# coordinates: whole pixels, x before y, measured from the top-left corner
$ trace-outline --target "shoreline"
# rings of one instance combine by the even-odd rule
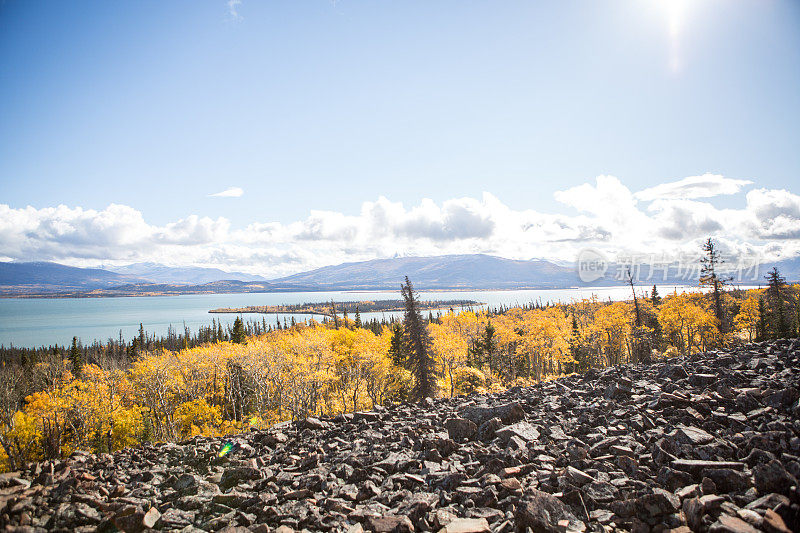
[[[286,288],[282,289],[255,291],[207,291],[185,292],[164,292],[99,294],[74,292],[62,293],[44,293],[16,294],[0,293],[0,300],[78,299],[135,298],[154,298],[187,296],[218,295],[272,294],[291,293],[349,293],[353,294],[372,293],[398,293],[395,289],[383,288],[369,289],[365,288],[349,289],[326,288],[322,289],[302,289]],[[524,291],[582,290],[587,291],[616,289],[629,286],[622,283],[614,285],[570,286],[552,287],[532,286],[493,288],[467,288],[463,287],[451,288],[415,288],[418,292],[436,293],[457,292],[501,292]],[[654,284],[664,289],[702,289],[697,284],[658,283]],[[760,285],[741,285],[730,289],[740,289],[745,290],[764,287]],[[652,285],[648,280],[646,283],[635,287],[648,291]]]

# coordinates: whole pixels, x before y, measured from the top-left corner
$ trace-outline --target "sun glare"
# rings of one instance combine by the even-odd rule
[[[656,0],[658,8],[664,13],[668,25],[669,41],[669,65],[671,70],[676,73],[682,68],[681,53],[681,38],[683,31],[690,0]]]

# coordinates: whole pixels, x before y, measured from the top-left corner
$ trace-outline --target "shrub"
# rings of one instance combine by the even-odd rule
[[[207,434],[215,430],[222,423],[221,409],[217,406],[210,406],[203,397],[189,402],[182,403],[175,411],[174,417],[178,425],[178,430],[181,436],[185,438],[200,434]]]
[[[483,372],[473,367],[460,367],[455,370],[453,379],[455,384],[455,388],[456,394],[469,394],[480,390],[485,389],[487,380]]]

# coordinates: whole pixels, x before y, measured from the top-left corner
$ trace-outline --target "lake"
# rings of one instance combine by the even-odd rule
[[[399,292],[370,292],[339,291],[329,292],[261,293],[192,295],[157,297],[19,299],[0,299],[0,345],[26,347],[69,343],[75,335],[85,344],[119,337],[120,330],[125,340],[136,336],[140,322],[148,332],[165,335],[170,325],[181,333],[185,324],[194,332],[199,326],[211,324],[213,318],[226,324],[233,324],[236,314],[208,314],[209,309],[224,307],[242,307],[254,305],[300,304],[308,302],[400,299]],[[423,300],[475,300],[492,306],[505,305],[510,306],[535,302],[568,302],[595,294],[602,300],[617,300],[630,298],[630,287],[604,287],[596,288],[478,291],[419,291]],[[269,324],[275,324],[276,318],[282,321],[283,315],[246,314],[245,320],[266,318]],[[362,313],[363,320],[384,316],[388,317],[392,313]],[[662,296],[672,291],[675,287],[662,286],[658,288]],[[309,315],[294,315],[296,320],[301,321]],[[680,291],[696,287],[678,287]]]

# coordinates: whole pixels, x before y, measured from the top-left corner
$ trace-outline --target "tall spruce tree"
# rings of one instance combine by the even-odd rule
[[[483,335],[480,340],[480,350],[489,369],[489,372],[493,374],[498,371],[498,340],[496,337],[496,329],[490,321],[488,321],[484,329]]]
[[[777,338],[784,338],[790,336],[790,321],[787,320],[784,301],[786,297],[786,281],[784,277],[780,275],[777,267],[774,267],[765,277],[768,283],[768,293],[770,302],[772,319],[772,337]]]
[[[338,316],[336,310],[335,301],[331,299],[331,312],[334,322],[334,329],[339,329],[339,321]]]
[[[654,284],[652,289],[651,298],[651,302],[654,308],[661,304],[661,298],[659,294],[658,293],[656,285]]]
[[[231,342],[239,344],[246,344],[246,334],[244,326],[241,317],[237,317],[234,322],[233,328],[231,332]]]
[[[571,322],[571,332],[569,346],[570,344],[570,353],[575,363],[573,363],[573,371],[578,370],[585,370],[585,362],[581,345],[582,343],[582,337],[577,319],[575,314],[573,312]]]
[[[401,323],[394,323],[391,327],[391,335],[389,351],[389,355],[392,362],[395,366],[406,368],[407,366],[407,360],[403,338],[404,334],[404,329]]]
[[[79,378],[82,376],[82,372],[84,364],[82,350],[78,346],[77,337],[73,337],[72,344],[70,350],[69,357],[71,368],[72,373],[75,378]]]
[[[405,306],[404,323],[404,340],[409,368],[415,379],[412,394],[413,398],[420,401],[425,398],[435,396],[436,392],[436,375],[435,362],[432,350],[432,341],[419,309],[418,297],[408,277],[405,276],[405,285],[401,285],[401,293],[403,297]]]
[[[362,322],[359,307],[360,306],[356,305],[356,309],[355,316],[354,320],[356,329],[357,328],[362,328]]]
[[[140,353],[146,350],[146,345],[147,339],[145,331],[141,322],[138,335],[138,348]]]
[[[712,290],[713,305],[715,316],[718,320],[720,332],[724,334],[728,331],[727,322],[724,312],[722,302],[722,294],[724,290],[724,286],[730,281],[730,277],[720,275],[718,271],[718,265],[724,262],[720,257],[718,248],[712,239],[708,238],[703,247],[706,256],[701,259],[700,286],[709,286]]]
[[[757,337],[756,335],[757,340],[762,341],[766,338],[767,334],[767,330],[766,307],[765,302],[763,297],[759,297],[758,304],[758,314]]]

